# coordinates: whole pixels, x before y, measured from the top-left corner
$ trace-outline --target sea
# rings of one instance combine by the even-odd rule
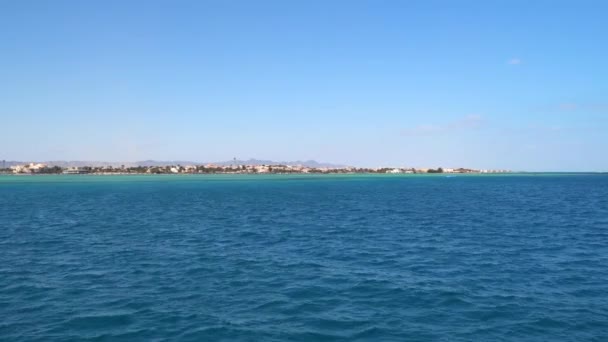
[[[608,341],[608,174],[562,174],[440,175],[135,175],[113,176],[77,175],[37,176],[0,176],[0,341]]]

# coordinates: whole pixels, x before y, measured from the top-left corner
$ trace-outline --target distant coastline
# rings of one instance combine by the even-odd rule
[[[196,165],[183,165],[177,164],[146,166],[133,166],[129,167],[124,165],[118,166],[76,166],[64,167],[42,163],[30,163],[26,164],[13,165],[7,168],[0,168],[0,174],[30,175],[61,174],[127,175],[132,174],[261,174],[445,174],[483,174],[512,173],[508,170],[483,170],[468,168],[426,168],[386,167],[370,168],[317,166],[277,164],[242,164],[220,165],[216,164]]]

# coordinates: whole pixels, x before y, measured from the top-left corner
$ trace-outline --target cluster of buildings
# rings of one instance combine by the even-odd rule
[[[480,169],[458,168],[440,168],[436,169],[422,168],[393,168],[395,169],[390,169],[385,172],[386,173],[396,174],[405,173],[411,174],[416,173],[448,173],[452,174],[456,173],[460,174],[467,173],[508,173],[512,171],[506,170],[502,170]]]
[[[110,174],[130,174],[134,173],[139,174],[209,174],[213,173],[228,174],[262,174],[279,173],[283,174],[296,173],[350,173],[355,172],[356,168],[314,168],[305,166],[281,165],[225,165],[207,164],[205,165],[186,165],[148,166],[126,167],[99,167],[71,168],[67,169],[62,173],[70,173],[74,174],[79,173]]]
[[[439,168],[435,169],[417,168],[366,168],[344,167],[310,167],[303,165],[220,165],[213,164],[199,165],[190,165],[142,166],[126,167],[122,165],[118,167],[110,166],[97,167],[93,166],[64,168],[40,163],[31,163],[23,165],[12,166],[9,172],[17,174],[217,174],[282,174],[301,173],[330,174],[345,173],[386,173],[391,174],[438,173],[505,173],[510,171],[504,170],[480,170],[464,168]]]
[[[17,174],[25,174],[42,173],[47,169],[49,168],[47,164],[39,163],[30,163],[28,164],[12,166],[10,168],[11,172]]]

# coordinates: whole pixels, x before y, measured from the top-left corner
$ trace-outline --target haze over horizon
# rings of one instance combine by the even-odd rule
[[[270,1],[108,1],[98,2],[54,1],[42,2],[26,1],[0,2],[0,160],[88,160],[111,161],[169,160],[215,161],[256,158],[279,161],[308,160],[353,166],[396,166],[461,167],[539,171],[608,171],[608,92],[607,1],[511,1],[505,2],[449,1],[320,1],[292,2]]]

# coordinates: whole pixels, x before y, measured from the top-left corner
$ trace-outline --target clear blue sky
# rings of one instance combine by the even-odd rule
[[[22,1],[0,1],[0,160],[86,160],[131,161],[148,159],[210,161],[253,158],[280,160],[307,159],[364,166],[472,167],[522,170],[608,170],[608,1],[152,1]]]

